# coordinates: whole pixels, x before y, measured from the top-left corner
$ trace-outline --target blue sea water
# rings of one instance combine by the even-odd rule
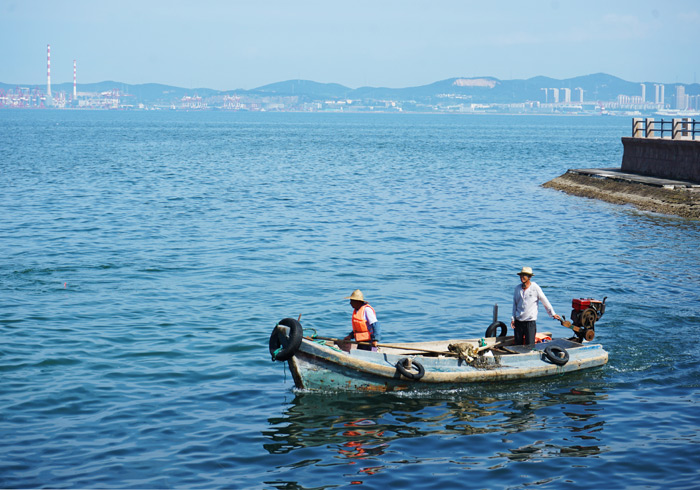
[[[0,111],[0,375],[0,488],[263,488],[267,489],[374,488],[697,488],[700,475],[700,351],[697,340],[700,323],[700,223],[568,195],[540,186],[570,168],[620,166],[622,137],[630,134],[629,118],[433,115],[18,111]],[[377,310],[385,341],[482,336],[497,302],[502,320],[509,318],[512,292],[521,266],[529,265],[558,313],[569,316],[572,297],[608,297],[608,308],[595,333],[610,355],[610,364],[600,369],[542,380],[472,386],[456,391],[379,394],[297,392],[284,364],[271,362],[267,343],[278,319],[300,316],[304,328],[339,337],[349,331],[350,311],[345,296],[359,287]],[[539,328],[562,336],[570,333],[540,312]]]

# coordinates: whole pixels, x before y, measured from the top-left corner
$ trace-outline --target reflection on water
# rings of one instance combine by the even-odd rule
[[[425,394],[298,393],[281,416],[268,419],[270,428],[262,432],[268,442],[263,447],[271,454],[290,454],[306,448],[325,449],[330,454],[319,459],[327,464],[330,459],[343,460],[345,464],[356,465],[355,475],[371,475],[421,461],[420,450],[411,458],[407,457],[407,447],[456,445],[459,449],[450,455],[450,460],[470,464],[484,464],[491,468],[502,468],[512,462],[559,457],[591,457],[607,451],[600,437],[605,427],[603,411],[599,403],[607,398],[606,393],[570,388],[560,392],[538,391],[543,385],[535,384],[529,391],[501,392],[496,388]]]

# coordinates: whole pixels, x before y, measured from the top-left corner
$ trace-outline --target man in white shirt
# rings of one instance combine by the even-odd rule
[[[541,289],[538,284],[531,280],[534,275],[530,267],[523,267],[519,274],[521,282],[514,290],[513,308],[511,322],[511,326],[514,330],[515,340],[515,345],[529,345],[535,343],[536,329],[536,321],[538,313],[538,308],[540,301],[551,318],[560,320],[560,316],[556,314],[553,308]]]

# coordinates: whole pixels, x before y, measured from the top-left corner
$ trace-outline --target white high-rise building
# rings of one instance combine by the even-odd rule
[[[676,88],[676,110],[686,110],[688,106],[688,102],[687,97],[685,93],[685,87],[682,85],[678,85]]]
[[[646,101],[646,86],[645,84],[641,84],[641,97],[642,103],[645,103]]]
[[[552,95],[550,102],[553,103],[558,103],[559,101],[559,89],[555,88],[550,88],[549,90],[551,91]]]
[[[655,104],[659,104],[663,106],[665,104],[664,95],[664,85],[662,84],[655,84]]]
[[[572,102],[571,101],[571,89],[567,88],[562,88],[561,91],[563,91],[564,98],[563,102],[568,103]]]

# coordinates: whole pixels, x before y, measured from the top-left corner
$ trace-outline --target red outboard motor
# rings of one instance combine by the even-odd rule
[[[578,338],[580,343],[584,340],[591,341],[595,338],[595,322],[602,317],[605,311],[605,303],[607,296],[602,301],[589,298],[573,299],[572,306],[571,320],[574,327],[572,327]]]

